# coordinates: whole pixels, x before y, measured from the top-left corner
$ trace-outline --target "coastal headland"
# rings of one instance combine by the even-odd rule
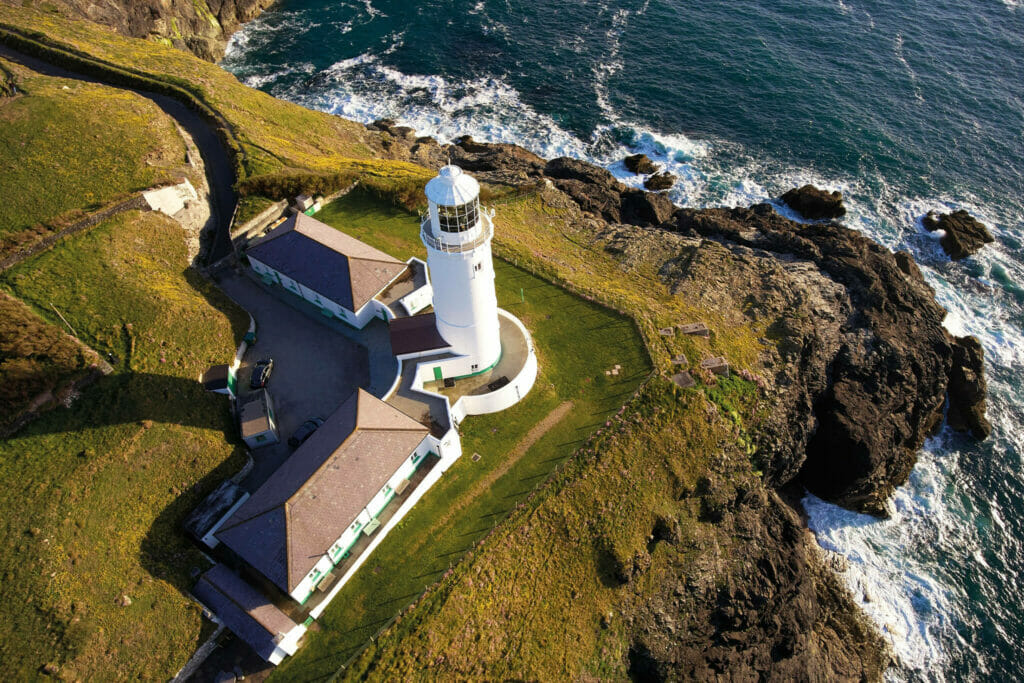
[[[383,204],[412,209],[428,177],[448,160],[478,177],[498,209],[495,255],[634,321],[655,370],[641,388],[589,424],[568,458],[484,536],[480,536],[368,648],[345,641],[343,605],[329,613],[301,652],[279,669],[285,678],[340,674],[397,677],[418,670],[435,677],[538,678],[601,676],[659,680],[713,676],[879,680],[890,660],[886,647],[800,519],[799,498],[805,489],[848,508],[883,516],[893,489],[906,481],[924,439],[942,424],[946,402],[962,416],[957,425],[984,437],[984,380],[979,347],[944,330],[942,309],[908,253],[894,253],[836,221],[801,223],[783,217],[770,205],[699,210],[674,207],[664,195],[625,187],[604,169],[570,158],[543,159],[518,146],[463,139],[446,145],[385,120],[368,126],[296,107],[247,88],[216,67],[153,40],[127,40],[93,24],[5,4],[0,7],[0,40],[14,50],[90,75],[112,91],[157,89],[199,111],[228,151],[243,219],[300,190],[332,191],[355,182]],[[206,632],[184,596],[196,554],[182,539],[164,544],[188,509],[176,500],[184,488],[191,504],[238,462],[238,448],[219,437],[223,414],[207,420],[197,407],[162,411],[155,430],[179,423],[173,438],[153,436],[154,419],[129,408],[149,377],[177,376],[158,383],[169,405],[195,369],[244,332],[241,313],[175,251],[145,241],[174,231],[170,221],[127,213],[3,274],[3,289],[28,303],[43,324],[62,325],[46,306],[54,300],[71,323],[88,320],[91,328],[75,330],[94,349],[123,348],[124,365],[66,410],[58,407],[1,445],[6,480],[34,482],[37,497],[66,477],[82,487],[10,519],[5,566],[5,659],[14,672],[90,675],[117,669],[117,642],[144,649],[146,627],[164,623],[180,651],[162,650],[139,669],[170,678]],[[140,450],[155,482],[132,502],[139,543],[81,558],[67,554],[109,498],[89,495],[97,472],[113,481],[127,444]],[[107,260],[134,269],[118,248],[130,236],[155,279],[131,309],[53,294],[63,278],[33,275],[71,266],[77,253],[98,261],[88,273],[89,295],[102,291]],[[90,572],[107,580],[126,556],[140,555],[129,571],[161,610],[125,616],[125,601],[87,586]],[[179,28],[181,45],[213,58],[226,30],[256,15],[267,3],[206,3],[222,30],[218,37]],[[71,85],[45,82],[22,65],[0,61],[14,88],[6,98],[63,97]],[[113,2],[101,21],[129,37],[166,35],[126,14]],[[162,296],[201,322],[189,336],[157,314]],[[110,433],[95,445],[79,434],[66,454],[56,438],[71,428],[85,435],[93,418],[104,419]],[[187,480],[155,479],[176,457],[196,451]],[[132,417],[98,416],[94,399],[103,398]],[[43,448],[62,464],[53,471],[30,467]],[[138,285],[126,273],[117,282],[125,302]],[[167,129],[167,118],[137,102],[135,109]],[[722,358],[729,376],[710,373],[700,363]],[[669,378],[687,370],[697,383],[682,389]],[[62,206],[31,218],[42,226],[69,207]],[[159,331],[135,329],[141,309]],[[707,335],[687,335],[680,326],[702,323]],[[37,633],[50,634],[32,647],[14,645]],[[32,617],[16,616],[27,596],[36,611]],[[60,1],[74,19],[87,8]],[[10,494],[0,504],[13,510],[21,497]]]

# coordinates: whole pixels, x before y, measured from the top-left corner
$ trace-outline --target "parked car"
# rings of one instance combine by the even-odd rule
[[[289,439],[288,442],[292,448],[296,448],[311,436],[324,422],[323,418],[315,417],[306,421],[300,425]]]
[[[257,389],[266,387],[273,368],[273,359],[263,359],[256,363],[252,371],[250,385],[251,389]]]

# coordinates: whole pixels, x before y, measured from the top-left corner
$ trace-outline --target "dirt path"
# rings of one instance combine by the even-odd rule
[[[527,451],[571,411],[574,406],[573,401],[567,401],[560,404],[539,422],[533,426],[527,434],[504,456],[504,460],[499,467],[477,482],[463,495],[459,504],[451,507],[433,524],[434,528],[440,528],[448,524],[454,516],[473,502],[499,479],[509,472],[512,467],[525,455]],[[463,454],[464,459],[469,454]]]

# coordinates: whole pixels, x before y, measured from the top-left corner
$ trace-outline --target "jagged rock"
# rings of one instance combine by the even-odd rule
[[[812,220],[836,218],[843,217],[846,213],[841,192],[837,191],[830,192],[819,189],[812,185],[808,184],[798,188],[792,189],[782,195],[781,200],[794,210],[806,218]]]
[[[970,432],[975,439],[984,440],[990,434],[992,427],[985,415],[986,409],[987,384],[984,374],[984,352],[979,340],[975,336],[956,337],[953,349],[953,362],[949,377],[947,421],[951,428],[960,432]]]
[[[634,225],[657,225],[668,221],[672,216],[676,208],[668,197],[664,195],[636,190],[631,190],[621,194],[621,220]]]
[[[652,175],[644,181],[644,186],[647,190],[654,191],[661,191],[669,189],[674,185],[677,179],[675,175],[668,172],[660,172]]]
[[[543,173],[551,179],[557,188],[571,197],[583,211],[597,214],[610,223],[628,223],[634,225],[657,225],[669,220],[675,211],[675,207],[667,196],[629,188],[618,181],[607,170],[585,162],[562,156],[547,163]]]
[[[957,210],[950,214],[940,214],[937,219],[934,211],[929,212],[922,220],[922,224],[929,231],[943,230],[945,234],[940,240],[940,244],[946,253],[955,261],[974,254],[986,244],[994,242],[994,238],[985,225],[963,210]]]
[[[603,189],[613,190],[619,193],[626,189],[624,185],[615,179],[613,175],[605,169],[586,162],[568,157],[558,157],[548,162],[545,167],[544,174],[549,177],[556,179],[568,179],[588,183]]]
[[[655,585],[629,605],[634,620],[629,625],[632,644],[626,656],[628,671],[634,680],[877,680],[888,662],[883,645],[864,617],[837,607],[850,604],[849,595],[822,562],[819,549],[801,529],[799,519],[774,495],[770,495],[761,509],[741,509],[721,523],[732,533],[744,537],[741,556],[703,560],[709,576],[694,576],[691,564],[682,591],[678,581],[667,580]],[[663,553],[661,562],[675,562],[675,556]]]
[[[652,161],[644,154],[636,154],[624,158],[623,163],[629,171],[635,174],[640,174],[644,175],[653,174],[658,171],[659,166]]]
[[[674,218],[678,232],[721,240],[724,250],[722,266],[708,263],[706,271],[691,270],[687,277],[708,279],[732,272],[734,280],[714,284],[718,290],[742,292],[742,299],[730,305],[746,305],[769,324],[769,335],[778,340],[774,384],[784,388],[759,436],[767,482],[776,487],[797,480],[818,496],[856,510],[882,515],[891,490],[905,481],[926,436],[939,424],[952,357],[952,340],[941,325],[946,312],[934,301],[934,293],[920,275],[886,249],[853,230],[830,224],[801,225],[756,206],[752,209],[677,210]]]
[[[107,26],[124,35],[139,38],[162,39],[203,59],[216,62],[222,57],[230,36],[246,22],[252,20],[276,0],[208,0],[201,2],[190,0],[144,0],[96,2],[92,0],[53,0],[47,4],[66,15],[78,19],[86,19]]]
[[[897,265],[903,272],[914,280],[922,280],[923,278],[920,270],[912,256],[908,251],[899,251],[894,254]]]
[[[451,162],[472,173],[483,181],[514,185],[521,184],[540,178],[543,173],[546,162],[540,157],[516,145],[500,143],[483,143],[475,141],[470,136],[465,136],[447,150],[450,156]]]
[[[122,607],[126,607],[131,605],[132,601],[130,597],[126,594],[122,594],[118,600],[117,599],[117,604]]]

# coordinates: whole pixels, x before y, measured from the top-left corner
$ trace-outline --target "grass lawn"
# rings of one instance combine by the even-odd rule
[[[192,584],[191,569],[205,567],[205,559],[181,533],[180,521],[209,490],[244,463],[225,399],[204,393],[195,378],[207,364],[229,360],[248,323],[248,316],[187,268],[187,253],[179,225],[159,214],[129,212],[69,240],[3,274],[0,285],[54,325],[62,325],[52,307],[57,308],[85,342],[104,353],[115,353],[118,372],[86,390],[69,408],[52,411],[0,444],[0,599],[0,669],[5,680],[30,680],[47,664],[55,665],[66,679],[170,678],[185,662],[203,635],[201,615],[184,593]]]
[[[695,573],[703,548],[712,547],[722,566],[745,559],[733,552],[736,541],[702,518],[700,497],[693,495],[710,463],[730,463],[729,486],[757,485],[744,454],[732,447],[733,424],[708,414],[701,391],[681,391],[661,378],[643,388],[641,398],[609,427],[540,494],[522,509],[366,651],[344,673],[345,680],[542,680],[629,680],[627,653],[633,641],[630,626],[620,615],[642,611],[647,591]],[[659,520],[677,536],[671,545],[655,541]],[[618,576],[639,561],[646,569],[626,586]],[[749,394],[739,382],[726,389]]]
[[[349,170],[387,179],[395,175],[410,176],[425,182],[431,175],[426,170],[408,163],[371,160],[374,152],[364,139],[369,137],[362,124],[325,113],[312,111],[240,84],[235,77],[217,66],[175,48],[149,40],[126,38],[96,24],[64,18],[57,13],[0,3],[0,23],[28,32],[45,34],[47,42],[186,88],[228,121],[245,151],[243,175],[254,176],[298,169],[328,173]]]
[[[576,449],[590,433],[613,416],[651,370],[642,341],[631,320],[590,302],[500,260],[495,262],[498,304],[521,319],[532,332],[538,354],[541,374],[525,401],[499,414],[469,417],[461,427],[464,454],[384,541],[354,578],[347,584],[319,621],[321,631],[310,634],[300,652],[280,666],[274,676],[304,680],[330,674],[354,654],[378,629],[465,554]],[[423,254],[415,215],[389,207],[364,194],[354,193],[325,208],[317,217],[401,258]],[[573,407],[526,450],[516,448],[532,428],[567,401]],[[617,363],[623,367],[618,377],[604,374]],[[483,457],[476,463],[470,456],[476,452]]]
[[[75,213],[95,209],[114,199],[182,175],[185,168],[185,147],[171,119],[146,98],[113,88],[40,75],[0,59],[0,66],[17,76],[19,96],[0,98],[0,198],[0,240],[8,244],[33,225],[57,222],[69,223]],[[21,239],[35,238],[34,232]]]

